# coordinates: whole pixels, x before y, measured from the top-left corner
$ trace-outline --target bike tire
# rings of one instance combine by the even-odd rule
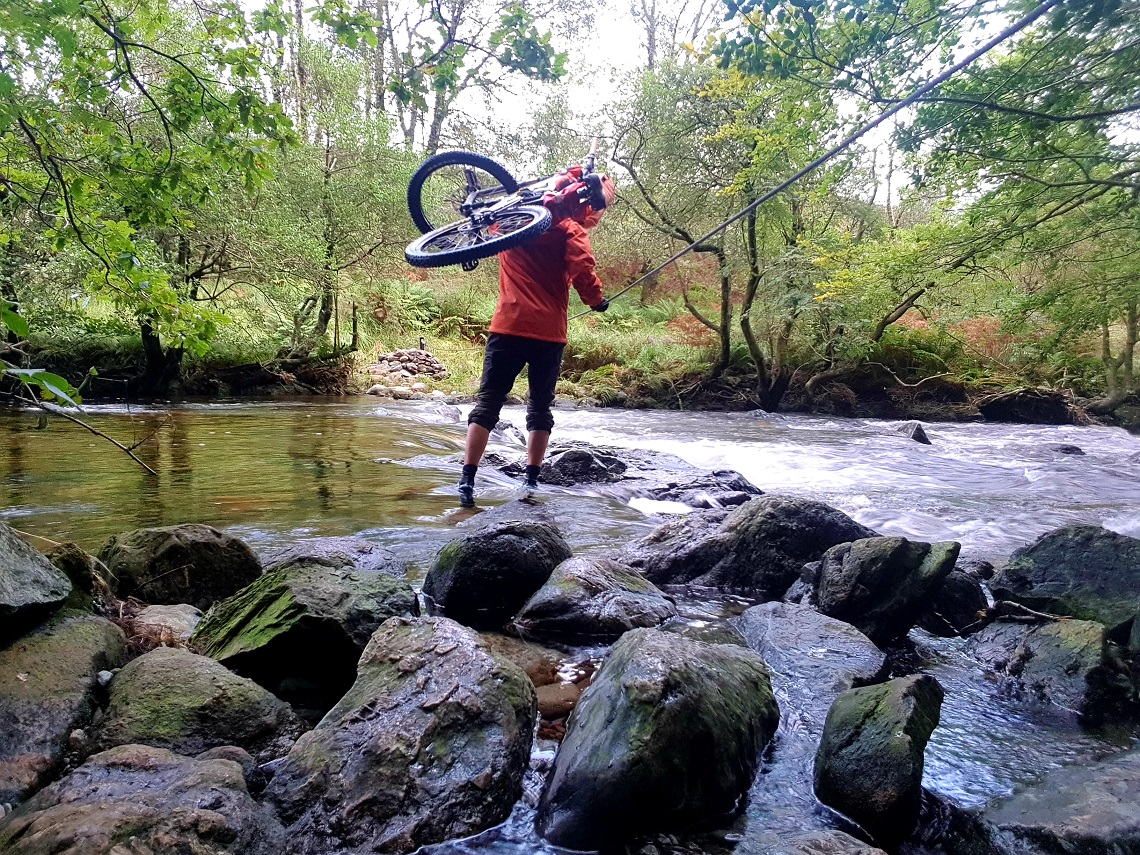
[[[407,202],[409,211],[417,227],[424,235],[444,226],[431,223],[423,208],[423,191],[425,184],[434,173],[447,166],[470,166],[481,170],[491,175],[498,182],[506,194],[515,193],[518,188],[518,182],[506,168],[490,157],[467,151],[455,150],[436,154],[426,159],[415,172],[410,180],[407,192]]]
[[[409,244],[405,251],[405,258],[411,266],[427,268],[443,267],[489,257],[519,245],[546,232],[551,226],[552,216],[549,210],[540,206],[517,206],[500,212],[491,223],[477,226],[468,221],[454,223],[424,235]],[[497,234],[491,231],[495,226],[511,228],[508,232]]]

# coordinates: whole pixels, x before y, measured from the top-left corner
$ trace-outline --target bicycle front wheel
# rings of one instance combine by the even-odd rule
[[[467,203],[470,191],[475,193],[474,205],[488,205],[516,191],[519,184],[506,168],[491,158],[475,153],[457,150],[440,153],[427,158],[415,172],[408,186],[407,203],[413,220],[422,233],[429,233],[468,215],[460,208]],[[476,186],[472,191],[468,185],[468,169]]]
[[[516,246],[548,231],[552,221],[551,212],[542,206],[518,206],[497,213],[490,222],[478,223],[467,221],[455,223],[424,235],[406,246],[405,258],[411,266],[430,268],[447,266],[489,257]]]

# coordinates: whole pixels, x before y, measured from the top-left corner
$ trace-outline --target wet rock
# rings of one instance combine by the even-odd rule
[[[1068,766],[1050,773],[1041,781],[1024,789],[1009,799],[987,809],[982,816],[996,829],[995,837],[1006,851],[1020,855],[1054,855],[1060,853],[1086,855],[1130,855],[1140,851],[1140,752],[1134,751],[1116,756],[1091,766]]]
[[[103,546],[98,556],[110,575],[106,580],[112,591],[122,600],[132,596],[150,604],[173,604],[188,603],[203,610],[235,593],[258,578],[262,573],[261,563],[245,543],[212,527],[198,524],[186,524],[161,528],[141,529],[113,536]]]
[[[1084,456],[1085,452],[1079,446],[1068,444],[1054,445],[1052,449],[1061,454],[1077,456]]]
[[[479,633],[480,642],[494,654],[510,661],[519,666],[527,675],[535,686],[539,687],[559,682],[559,666],[563,655],[557,651],[531,641],[491,632]]]
[[[985,589],[981,581],[971,574],[955,569],[947,575],[942,585],[933,596],[933,600],[917,623],[932,634],[944,637],[952,637],[975,631],[983,626],[988,603]]]
[[[925,746],[939,721],[943,690],[937,681],[927,674],[896,679],[884,684],[851,689],[838,697],[828,713],[815,764],[815,791],[820,800],[854,820],[878,842],[891,847],[906,838],[915,826],[921,805]]]
[[[895,537],[874,537],[834,546],[822,557],[815,605],[822,613],[850,623],[879,645],[888,644],[904,636],[917,621],[931,597],[954,567],[960,546],[957,542],[928,544]]]
[[[490,435],[492,440],[498,442],[507,444],[522,445],[526,444],[527,438],[525,434],[511,422],[506,420],[500,420],[496,424]]]
[[[807,833],[790,838],[774,847],[765,850],[765,855],[887,855],[881,850],[839,830],[827,830]]]
[[[569,547],[559,531],[548,523],[508,522],[493,524],[449,543],[438,554],[423,584],[423,592],[432,611],[477,629],[498,629],[510,621],[527,601],[546,582],[557,565],[571,556]]]
[[[1032,544],[1014,552],[1008,563],[996,573],[991,583],[995,598],[1013,600],[1036,610],[1102,622],[1121,641],[1126,640],[1140,600],[1140,540],[1099,527],[1078,525],[1059,528],[1044,535]]]
[[[191,642],[196,649],[267,689],[277,697],[301,707],[326,710],[353,684],[357,660],[375,629],[391,616],[418,614],[418,601],[409,585],[384,573],[368,573],[299,559],[259,578],[244,590],[214,607],[197,627]]]
[[[72,586],[67,576],[40,553],[29,545],[8,525],[0,522],[0,642],[13,637],[48,617],[62,605],[71,592]]]
[[[907,437],[921,444],[931,445],[932,444],[920,423],[912,421],[896,427],[895,430]]]
[[[711,644],[730,644],[747,647],[748,643],[739,629],[727,621],[719,620],[691,620],[678,617],[673,618],[660,625],[659,630],[676,633],[693,640]]]
[[[976,402],[977,407],[987,421],[1039,424],[1076,424],[1080,421],[1075,414],[1069,400],[1063,393],[1048,389],[1021,389],[985,396]]]
[[[1009,680],[1028,697],[1040,702],[1054,704],[1079,713],[1086,721],[1096,722],[1106,717],[1117,718],[1127,714],[1135,700],[1135,692],[1125,667],[1108,641],[1104,625],[1095,622],[1075,620],[1063,620],[1035,626],[1002,622],[994,623],[969,638],[965,651]]]
[[[658,585],[685,583],[726,588],[762,598],[779,598],[793,584],[805,563],[819,559],[825,551],[834,545],[874,536],[874,532],[825,504],[802,499],[760,496],[731,511],[717,510],[698,512],[667,523],[626,550],[618,560],[634,568]]]
[[[171,646],[186,644],[203,617],[202,612],[196,608],[187,604],[165,606],[161,605],[149,606],[139,612],[134,619],[135,626],[157,636],[162,643]]]
[[[398,579],[404,579],[405,568],[392,551],[380,544],[358,537],[323,537],[303,541],[281,548],[272,550],[261,556],[267,573],[295,563],[318,563],[334,568],[353,569],[366,573],[383,573]]]
[[[143,744],[192,755],[224,745],[235,745],[264,760],[284,754],[305,728],[289,706],[255,683],[232,673],[214,660],[179,649],[158,648],[125,665],[111,684],[109,704],[97,727],[96,750],[130,744]]]
[[[538,687],[536,691],[539,715],[547,720],[564,718],[569,715],[579,701],[584,689],[581,685],[568,682],[558,682]]]
[[[95,709],[96,676],[101,670],[119,667],[126,653],[126,641],[120,629],[106,619],[92,615],[61,614],[28,635],[0,650],[0,803],[21,801],[46,783],[59,771],[71,731],[87,726]]]
[[[657,630],[639,629],[626,633],[614,647],[572,715],[552,775],[539,807],[538,831],[556,846],[591,850],[616,841],[680,827],[730,812],[748,789],[756,773],[761,750],[775,731],[780,715],[763,661],[749,650],[730,645],[709,645]]]
[[[620,459],[614,456],[581,448],[572,448],[552,454],[543,465],[540,478],[543,482],[563,486],[573,486],[578,484],[611,483],[620,480],[627,467]]]
[[[96,755],[65,778],[48,787],[0,821],[0,850],[10,855],[158,855],[162,853],[193,853],[197,855],[279,855],[283,850],[283,831],[269,810],[257,804],[248,793],[240,765],[227,759],[195,760],[156,748],[130,744]]]
[[[983,559],[960,556],[955,565],[956,570],[963,572],[981,581],[988,581],[993,578],[995,570],[994,565],[990,562]]]
[[[488,652],[473,631],[444,618],[409,619],[393,618],[376,631],[360,660],[357,682],[315,729],[302,736],[276,771],[265,793],[288,825],[289,851],[303,855],[320,855],[347,850],[405,853],[435,842],[466,836],[503,822],[520,795],[529,754],[536,709],[534,688],[517,666]]]
[[[103,569],[98,559],[83,550],[76,544],[68,542],[59,544],[46,551],[44,555],[50,562],[67,576],[76,592],[88,595],[93,593],[96,579]]]
[[[559,564],[547,582],[524,606],[514,622],[524,635],[572,643],[611,643],[628,630],[639,627],[653,627],[678,614],[674,602],[651,583],[628,568],[609,559],[571,558]]]

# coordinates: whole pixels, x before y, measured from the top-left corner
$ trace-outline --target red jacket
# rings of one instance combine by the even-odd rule
[[[570,285],[575,288],[586,305],[595,306],[605,299],[601,283],[595,272],[595,261],[586,227],[568,217],[554,223],[547,232],[499,255],[500,267],[499,296],[489,332],[563,343],[567,342],[567,319]]]

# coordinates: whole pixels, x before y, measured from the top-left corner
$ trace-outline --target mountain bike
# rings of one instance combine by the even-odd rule
[[[555,221],[574,215],[587,206],[599,211],[607,207],[600,174],[594,172],[597,146],[596,138],[583,162],[551,175],[522,182],[517,181],[508,169],[490,157],[466,151],[447,151],[429,157],[415,172],[408,186],[407,203],[413,220],[423,235],[408,245],[404,255],[411,266],[431,268],[459,264],[465,270],[474,270],[479,260],[500,253],[546,232]]]

